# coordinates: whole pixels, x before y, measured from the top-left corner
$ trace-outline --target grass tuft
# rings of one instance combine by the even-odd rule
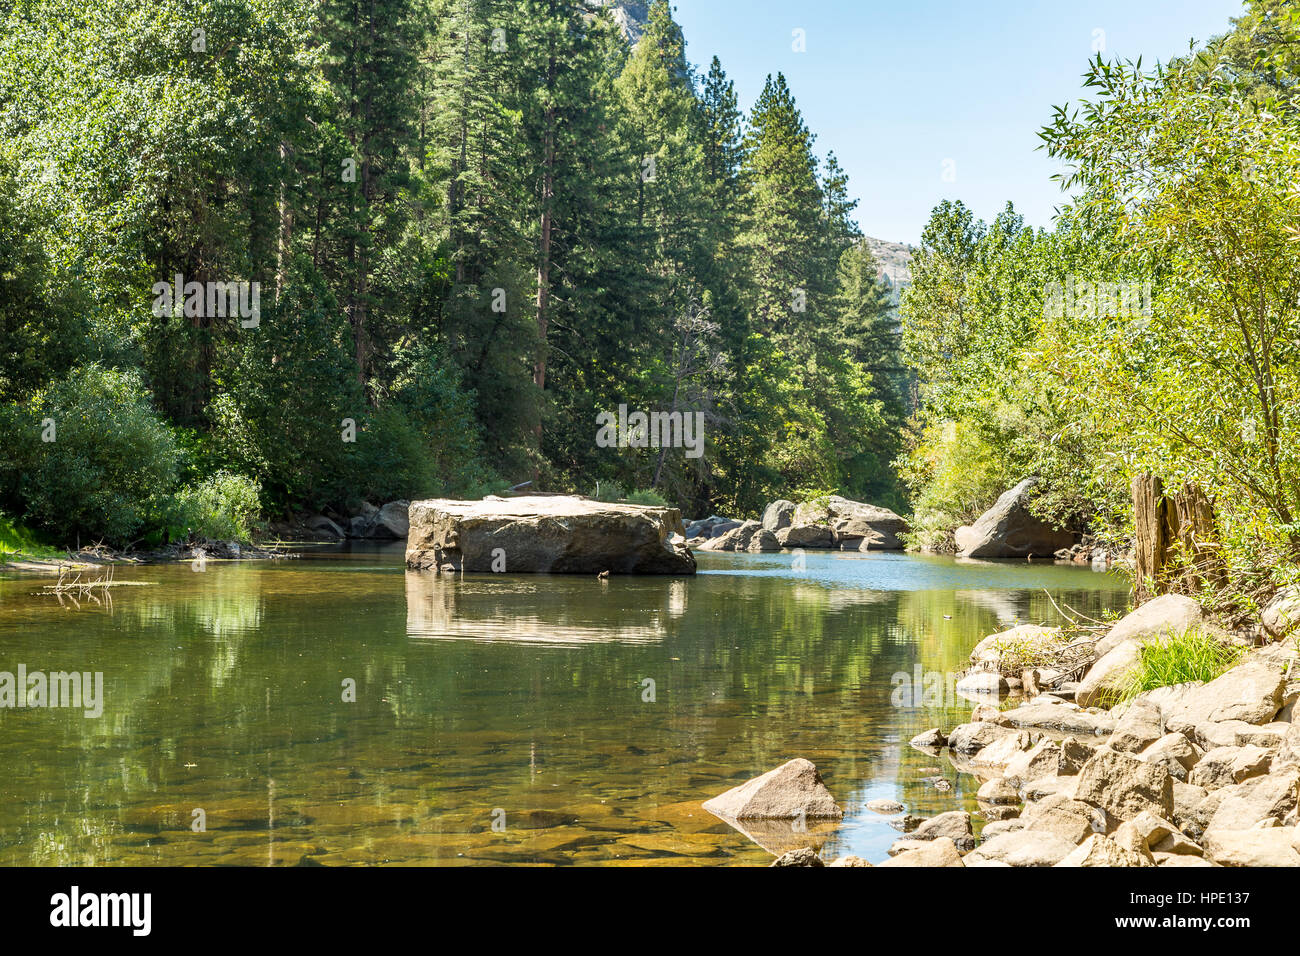
[[[1211,634],[1201,629],[1191,629],[1162,641],[1144,644],[1140,649],[1138,661],[1119,690],[1116,702],[1127,701],[1141,693],[1163,687],[1197,681],[1209,682],[1229,669],[1242,655],[1244,648],[1224,643]]]

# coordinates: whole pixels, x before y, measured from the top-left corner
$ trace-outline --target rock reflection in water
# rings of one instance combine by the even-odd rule
[[[491,575],[449,575],[418,571],[406,571],[407,636],[416,639],[446,639],[568,646],[602,643],[651,644],[662,642],[673,621],[685,614],[687,581],[677,580],[654,592],[621,583],[571,576],[536,576],[527,580]]]

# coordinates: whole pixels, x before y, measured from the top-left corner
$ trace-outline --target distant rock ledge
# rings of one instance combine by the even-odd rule
[[[439,499],[411,502],[409,509],[410,524],[406,555],[408,569],[462,572],[547,573],[576,574],[660,574],[683,575],[696,573],[696,561],[685,543],[683,522],[677,508],[601,502],[577,496],[537,496],[510,498],[490,496],[478,501]]]

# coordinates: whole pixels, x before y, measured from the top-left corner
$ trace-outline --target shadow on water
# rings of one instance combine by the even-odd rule
[[[826,856],[850,852],[878,861],[898,833],[861,805],[875,798],[896,799],[918,815],[973,805],[977,781],[905,743],[922,729],[965,721],[970,703],[950,698],[899,702],[898,689],[919,674],[957,672],[980,637],[1014,623],[1056,620],[1048,595],[1092,615],[1125,604],[1127,585],[1113,576],[1071,567],[916,556],[808,552],[800,569],[791,555],[703,554],[694,578],[443,576],[405,572],[400,546],[314,549],[297,561],[139,567],[118,574],[152,585],[120,589],[111,607],[68,610],[39,592],[43,578],[0,577],[0,671],[102,671],[105,688],[104,714],[96,720],[71,709],[0,709],[0,864],[272,864],[323,863],[764,864],[792,835],[755,831],[758,843],[699,808],[699,802],[797,755],[813,760],[847,815],[840,826],[812,828]],[[197,809],[207,829],[194,831]]]

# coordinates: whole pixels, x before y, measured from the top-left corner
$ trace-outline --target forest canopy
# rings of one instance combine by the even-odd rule
[[[278,516],[377,500],[485,493],[530,480],[533,488],[584,493],[646,490],[687,510],[753,514],[774,496],[831,491],[903,508],[892,464],[908,409],[909,378],[898,359],[896,314],[857,224],[846,177],[833,154],[820,155],[784,76],[773,75],[747,112],[717,58],[697,69],[666,1],[655,0],[638,42],[631,46],[602,5],[571,0],[101,0],[3,0],[0,12],[0,509],[57,537],[114,543],[213,530],[183,502],[215,499],[205,514]],[[704,416],[705,452],[597,445],[597,416],[620,407]]]

